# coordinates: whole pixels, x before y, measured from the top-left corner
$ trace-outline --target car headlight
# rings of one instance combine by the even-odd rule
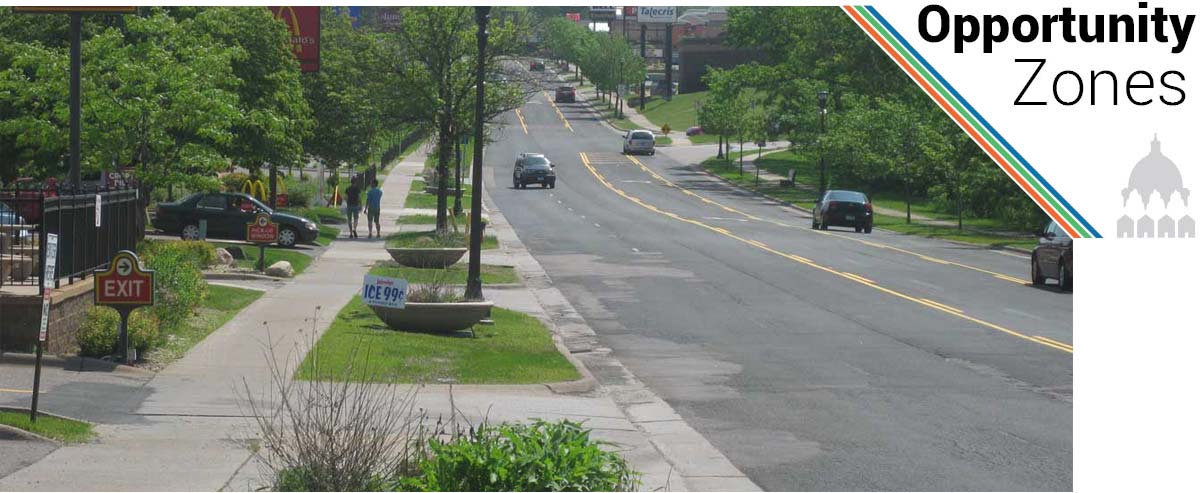
[[[316,230],[318,229],[316,224],[312,222],[305,222],[305,227],[310,230]]]

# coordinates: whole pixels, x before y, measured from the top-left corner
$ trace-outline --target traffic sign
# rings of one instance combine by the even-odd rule
[[[51,290],[48,284],[55,279],[57,258],[58,242],[58,234],[47,233],[46,238],[46,252],[44,270],[42,278],[42,293],[43,301],[38,341],[45,342],[47,338],[50,301],[50,294]]]
[[[107,270],[97,270],[94,277],[94,297],[95,305],[132,308],[154,304],[154,271],[142,269],[137,255],[130,251],[121,251],[115,255],[110,262]]]
[[[265,213],[260,213],[255,216],[254,220],[247,224],[246,238],[247,242],[263,244],[275,243],[277,241],[279,229],[277,223],[272,222],[269,214]]]

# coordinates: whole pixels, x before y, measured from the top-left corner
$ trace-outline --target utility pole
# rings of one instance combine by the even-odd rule
[[[665,75],[666,91],[665,101],[670,101],[673,96],[673,64],[672,60],[673,56],[673,24],[669,23],[665,25],[665,39],[664,52],[666,71]]]
[[[472,174],[473,193],[471,203],[471,218],[468,273],[465,298],[470,301],[483,301],[480,255],[482,240],[482,223],[480,215],[482,211],[483,179],[484,116],[486,56],[488,37],[487,29],[491,7],[481,6],[475,8],[477,27],[476,95],[475,102],[475,119]]]
[[[823,90],[818,92],[818,98],[820,121],[820,130],[821,134],[820,145],[820,175],[819,194],[818,199],[823,198],[825,194],[827,181],[826,176],[826,166],[824,150],[825,120],[826,111],[828,96],[828,91]]]
[[[640,24],[640,53],[644,64],[646,59],[646,36],[647,28],[646,24]],[[646,97],[645,90],[645,80],[639,81],[639,100],[640,108],[644,113],[645,107],[645,101]]]
[[[70,45],[69,118],[69,181],[72,188],[78,192],[81,185],[81,151],[80,146],[81,120],[81,33],[82,13],[73,11],[70,15],[69,33]]]

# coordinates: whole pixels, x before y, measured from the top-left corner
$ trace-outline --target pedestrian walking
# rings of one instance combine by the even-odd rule
[[[380,221],[381,201],[383,193],[379,186],[378,180],[376,179],[371,181],[371,188],[366,195],[366,212],[368,224],[368,238],[372,237],[371,231],[373,223],[376,237],[382,237]]]
[[[357,238],[357,227],[359,215],[362,209],[361,198],[361,189],[359,183],[360,178],[357,177],[351,180],[351,184],[345,191],[345,195],[344,200],[350,236],[352,238]]]

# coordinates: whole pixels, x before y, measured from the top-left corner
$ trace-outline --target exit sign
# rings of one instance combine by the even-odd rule
[[[111,261],[107,270],[98,270],[94,277],[94,294],[95,304],[101,306],[132,307],[154,305],[154,270],[143,270],[135,253],[128,251],[123,251],[116,254]]]

